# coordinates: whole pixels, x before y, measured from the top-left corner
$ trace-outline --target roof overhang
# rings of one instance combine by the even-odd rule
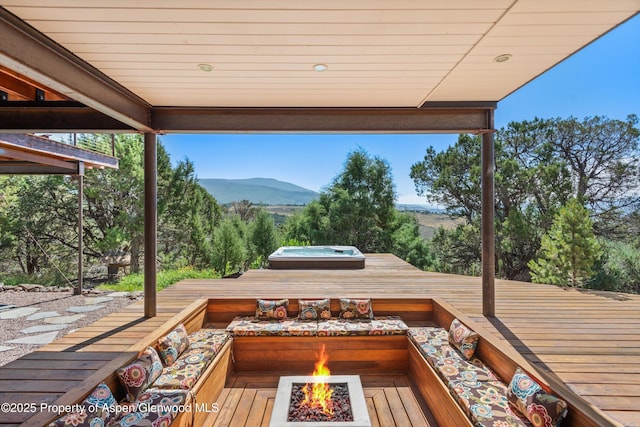
[[[45,138],[28,134],[0,134],[0,175],[18,175],[22,174],[35,175],[45,174],[84,175],[85,169],[100,168],[118,168],[118,158],[90,151],[77,147]]]
[[[634,15],[640,10],[640,0],[541,2],[505,0],[446,2],[439,0],[405,3],[390,0],[362,1],[327,0],[321,4],[300,4],[295,10],[283,2],[226,2],[163,0],[152,5],[119,1],[108,3],[67,0],[62,4],[31,0],[13,0],[0,6],[0,67],[15,74],[8,77],[14,91],[26,98],[32,92],[20,82],[31,82],[52,97],[30,103],[0,101],[0,128],[12,132],[185,132],[486,132],[488,115],[503,98]],[[313,72],[312,63],[329,63],[328,71]],[[496,61],[507,53],[509,61]]]

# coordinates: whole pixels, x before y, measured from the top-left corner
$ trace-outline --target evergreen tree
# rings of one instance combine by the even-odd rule
[[[238,222],[244,224],[238,217],[237,222],[235,218],[225,218],[214,232],[213,255],[213,264],[215,269],[223,276],[228,272],[236,270],[240,268],[245,260],[244,245],[243,240],[237,227]]]
[[[600,258],[602,251],[594,235],[592,222],[589,216],[589,211],[574,198],[559,210],[548,233],[542,237],[541,256],[537,259],[529,262],[532,279],[535,283],[547,283],[560,285],[581,286],[591,275],[594,264]]]
[[[391,250],[392,232],[391,226],[394,218],[396,196],[390,167],[388,162],[378,157],[370,157],[362,148],[348,155],[343,171],[333,181],[330,187],[322,193],[317,201],[310,204],[305,210],[307,232],[305,236],[287,236],[301,240],[310,240],[315,244],[340,244],[357,246],[362,252],[383,252]]]
[[[271,215],[265,209],[258,209],[254,219],[250,226],[249,233],[249,239],[252,254],[260,261],[260,266],[263,267],[267,264],[269,255],[278,248],[277,234],[274,221]]]

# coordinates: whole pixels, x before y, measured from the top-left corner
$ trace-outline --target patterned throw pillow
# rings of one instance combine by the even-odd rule
[[[156,350],[151,347],[147,347],[143,353],[135,360],[130,364],[123,368],[117,369],[117,374],[123,386],[127,392],[127,401],[134,402],[144,390],[158,378],[162,371],[162,363]]]
[[[330,301],[327,297],[327,299],[315,300],[299,300],[299,316],[298,316],[300,320],[309,320],[330,319],[331,315],[330,306]]]
[[[170,426],[179,413],[179,409],[193,405],[193,396],[189,390],[164,390],[151,388],[140,395],[138,404],[132,406],[130,410],[120,412],[112,424],[107,426],[136,427],[161,427]]]
[[[266,300],[258,299],[256,305],[256,312],[255,316],[256,320],[263,320],[276,319],[278,320],[287,318],[288,312],[289,299],[273,300]]]
[[[563,400],[544,391],[540,385],[518,367],[509,385],[507,392],[508,401],[519,411],[526,416],[529,421],[535,426],[550,427],[558,427],[567,414],[567,403]]]
[[[457,319],[454,319],[451,324],[449,332],[449,342],[458,349],[467,360],[469,360],[473,357],[479,337],[477,333],[468,328]]]
[[[189,346],[189,339],[184,325],[179,324],[172,332],[158,340],[158,344],[159,354],[166,366],[171,366],[175,361]]]
[[[80,411],[66,414],[48,426],[51,427],[90,427],[108,425],[108,421],[110,421],[115,408],[116,402],[107,384],[101,383],[92,392],[79,406]]]
[[[372,320],[374,316],[372,309],[372,302],[370,298],[366,299],[350,299],[342,298],[339,300],[340,306],[340,310],[339,317],[343,319],[356,319],[360,321]]]

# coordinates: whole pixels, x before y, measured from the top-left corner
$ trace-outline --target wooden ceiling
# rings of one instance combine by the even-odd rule
[[[46,89],[45,99],[72,99],[139,130],[159,129],[150,118],[145,124],[143,117],[155,108],[229,108],[415,108],[434,106],[467,106],[485,102],[494,104],[640,11],[640,0],[408,0],[326,0],[320,1],[252,0],[121,0],[103,1],[71,0],[5,0],[1,7],[37,31],[17,43],[28,43],[42,36],[36,43],[59,46],[72,56],[68,60],[105,84],[127,94],[130,111],[88,92],[91,82],[65,81],[64,71],[51,59],[39,63],[35,57],[20,58],[20,51],[3,55],[4,46],[0,43],[0,85],[15,99],[32,99],[29,90],[19,90],[20,82]],[[327,66],[325,71],[314,71],[316,63]]]

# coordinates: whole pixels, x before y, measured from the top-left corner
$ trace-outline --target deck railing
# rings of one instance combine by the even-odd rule
[[[58,142],[67,144],[86,150],[102,154],[113,157],[115,157],[115,136],[113,133],[109,139],[86,138],[83,134],[72,133],[70,134],[54,134],[38,135],[41,136],[45,136],[50,139]]]

